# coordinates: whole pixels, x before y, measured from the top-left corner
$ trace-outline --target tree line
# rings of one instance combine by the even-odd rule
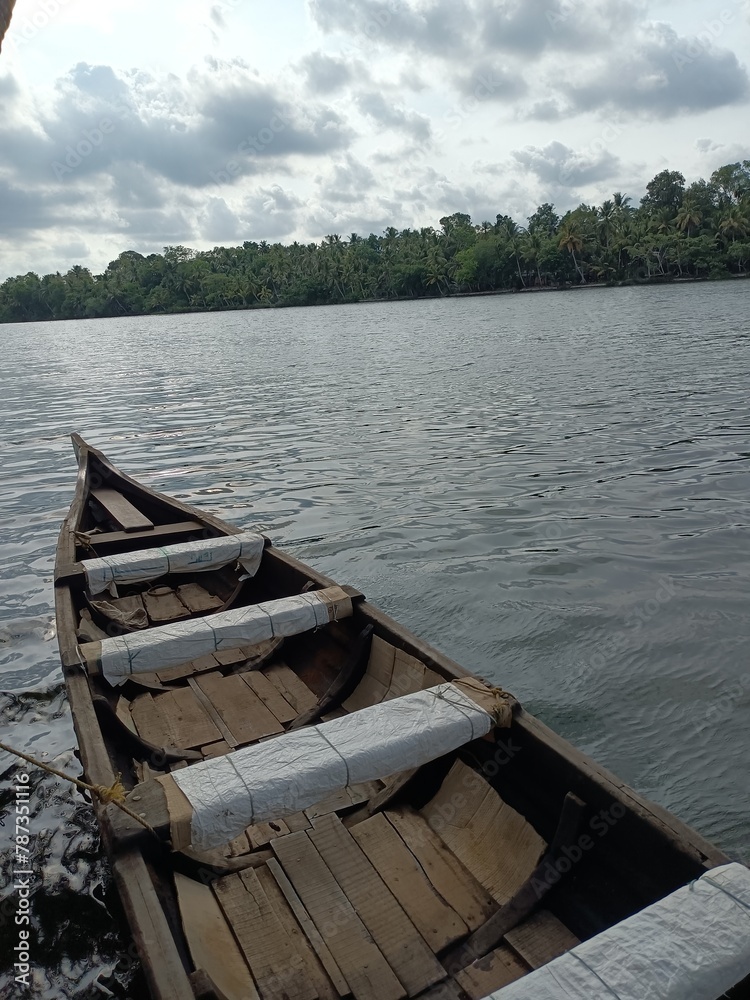
[[[654,177],[637,207],[619,191],[599,206],[584,204],[560,217],[550,203],[542,204],[522,227],[506,214],[475,225],[467,214],[455,213],[440,219],[440,229],[386,229],[382,235],[328,235],[321,243],[289,244],[247,241],[240,246],[197,251],[181,246],[167,246],[162,254],[144,255],[130,249],[120,254],[99,276],[82,266],[41,277],[32,272],[5,280],[0,286],[0,322],[116,316],[187,311],[306,305],[574,286],[594,283],[621,284],[748,275],[750,260],[750,159],[718,168],[709,179],[687,184],[681,172],[664,170]]]

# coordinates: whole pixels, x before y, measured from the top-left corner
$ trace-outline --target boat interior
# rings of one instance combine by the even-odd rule
[[[673,836],[627,804],[593,767],[587,773],[524,720],[520,709],[511,724],[420,768],[344,788],[301,812],[252,826],[220,849],[175,851],[146,838],[142,849],[183,960],[207,996],[232,1000],[396,999],[406,997],[480,1000],[703,873],[705,858],[676,844]],[[88,678],[110,761],[128,788],[280,735],[303,725],[318,724],[457,678],[460,670],[351,592],[354,614],[307,633],[219,652],[131,678],[116,689],[94,672]],[[198,580],[168,576],[93,599],[75,575],[70,576],[80,646],[117,635],[331,586],[332,582],[268,545],[255,578],[244,580],[237,566],[206,572]],[[91,489],[77,522],[76,560],[221,534],[220,522],[200,520],[91,461]],[[501,910],[509,918],[488,937],[480,932]]]

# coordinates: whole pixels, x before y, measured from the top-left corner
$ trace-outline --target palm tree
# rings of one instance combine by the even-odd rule
[[[674,221],[680,231],[685,232],[687,229],[687,236],[690,237],[692,227],[700,227],[702,220],[702,214],[699,208],[689,199],[685,199]]]
[[[581,283],[586,283],[585,276],[578,263],[576,256],[576,252],[581,253],[583,249],[583,241],[579,230],[575,224],[568,223],[563,229],[560,235],[559,244],[559,248],[565,248],[572,256],[575,268],[581,277]]]
[[[448,264],[446,257],[441,253],[439,248],[436,246],[428,249],[426,260],[426,283],[430,286],[437,286],[438,291],[441,291],[441,282],[445,282],[447,291],[449,271]]]
[[[734,243],[737,237],[742,237],[747,236],[750,231],[750,219],[738,205],[732,205],[725,213],[719,224],[719,232],[724,236],[731,236],[731,241]]]
[[[542,285],[542,277],[540,269],[540,259],[544,249],[545,239],[542,233],[538,231],[530,232],[527,231],[524,235],[522,241],[522,249],[524,258],[534,266],[537,272],[538,286]]]
[[[520,263],[520,256],[522,249],[521,239],[525,232],[510,218],[501,221],[499,228],[499,234],[504,241],[511,256],[515,258],[518,272],[522,287],[526,287]]]

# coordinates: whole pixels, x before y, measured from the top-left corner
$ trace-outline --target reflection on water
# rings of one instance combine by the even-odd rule
[[[0,390],[0,685],[4,739],[71,770],[77,767],[54,639],[52,576],[55,535],[73,491],[75,469],[67,434],[76,429],[150,485],[264,531],[327,574],[351,584],[465,665],[515,692],[533,712],[645,794],[665,804],[734,856],[750,859],[746,785],[749,762],[750,683],[746,675],[750,477],[748,368],[750,284],[692,286],[2,327],[5,347]],[[119,936],[115,905],[88,808],[80,795],[32,773],[36,865],[44,871],[33,900],[37,997],[140,996],[126,934]],[[0,803],[6,810],[16,764],[1,756]],[[0,936],[9,949],[15,929],[5,919]],[[4,915],[13,893],[3,880]]]

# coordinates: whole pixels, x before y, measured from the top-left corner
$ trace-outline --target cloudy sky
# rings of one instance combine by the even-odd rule
[[[257,240],[321,240],[325,235],[431,225],[453,211],[469,212],[476,223],[505,212],[522,221],[547,199],[563,210],[622,190],[638,201],[649,179],[662,168],[681,169],[690,181],[727,162],[750,157],[750,0],[218,0],[17,0],[14,21],[0,57],[0,275],[65,269],[78,261],[98,271],[125,248],[151,253],[176,242],[199,248]]]

